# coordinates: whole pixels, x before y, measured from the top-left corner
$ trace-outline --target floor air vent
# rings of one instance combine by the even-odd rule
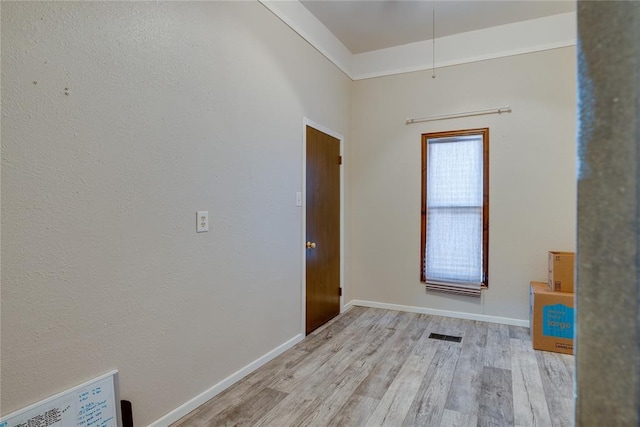
[[[446,335],[434,333],[430,333],[429,338],[434,339],[446,341],[457,342],[461,342],[462,337]]]

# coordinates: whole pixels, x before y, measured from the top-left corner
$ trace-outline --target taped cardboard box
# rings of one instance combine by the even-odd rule
[[[548,268],[549,271],[548,284],[550,290],[558,292],[563,292],[574,293],[574,279],[575,257],[575,253],[571,252],[549,251]]]
[[[569,354],[573,354],[574,322],[574,294],[570,293],[551,291],[545,282],[531,282],[530,289],[530,331],[534,349]]]

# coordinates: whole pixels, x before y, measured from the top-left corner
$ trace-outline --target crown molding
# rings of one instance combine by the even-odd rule
[[[331,62],[349,77],[353,79],[352,69],[353,55],[316,17],[297,0],[291,0],[285,1],[279,0],[257,0],[323,55]]]
[[[477,30],[435,39],[435,67],[437,68],[553,49],[575,45],[577,30],[576,13],[567,13]],[[354,55],[352,79],[356,80],[431,69],[432,67],[433,42],[429,40]]]
[[[435,44],[436,51],[435,68],[438,68],[571,46],[576,45],[577,35],[577,14],[572,12],[498,26],[437,38]],[[257,0],[262,4],[348,76],[353,80],[357,80],[432,69],[432,40],[423,41],[353,55],[312,13],[296,0],[283,1],[267,0]]]

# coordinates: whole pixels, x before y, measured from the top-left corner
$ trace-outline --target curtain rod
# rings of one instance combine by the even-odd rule
[[[426,117],[418,118],[410,118],[405,121],[407,125],[415,123],[441,120],[474,116],[482,115],[495,114],[509,113],[512,111],[510,106],[506,106],[497,108],[471,111],[448,114],[438,115]]]

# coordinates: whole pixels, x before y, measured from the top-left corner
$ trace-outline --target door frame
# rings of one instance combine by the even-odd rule
[[[301,318],[300,329],[303,336],[306,336],[306,249],[305,245],[306,241],[306,171],[307,149],[306,130],[307,126],[311,127],[339,140],[339,150],[343,160],[340,170],[340,273],[340,285],[342,288],[342,294],[340,297],[340,314],[344,309],[345,284],[344,277],[344,175],[344,137],[340,134],[306,117],[303,117],[302,136],[303,145],[302,154],[302,182],[301,186],[302,200],[302,219],[300,248],[301,252]]]

